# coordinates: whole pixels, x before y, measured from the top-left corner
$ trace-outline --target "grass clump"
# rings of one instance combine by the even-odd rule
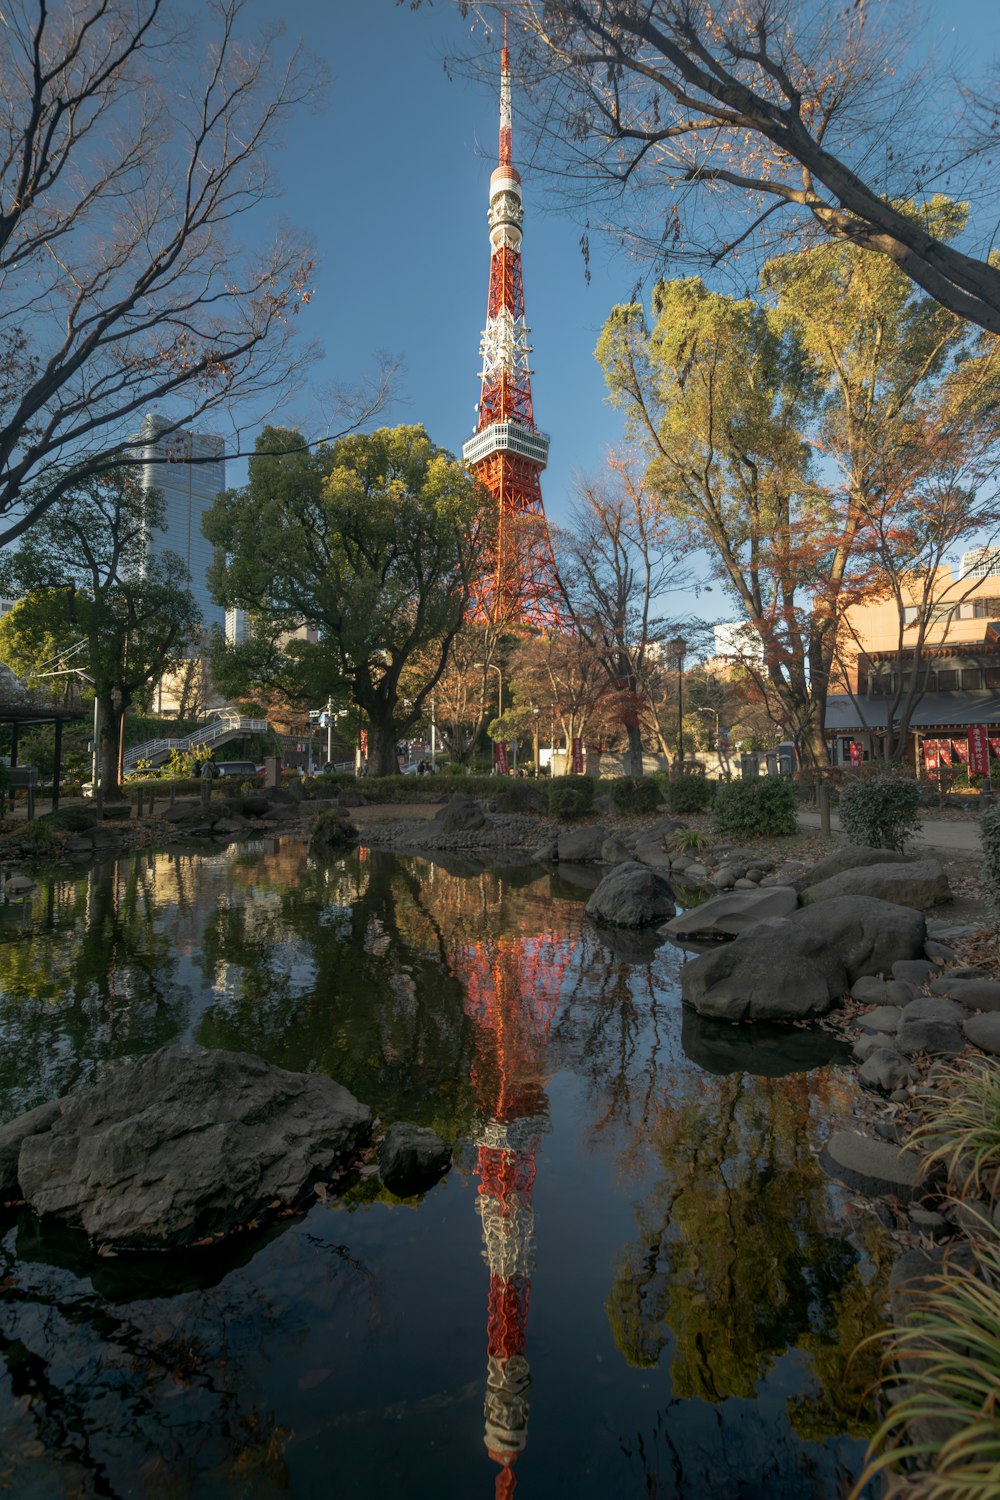
[[[665,842],[667,850],[672,853],[700,852],[710,848],[713,842],[711,838],[700,830],[694,828],[684,827],[676,829],[669,834]]]
[[[866,1485],[879,1476],[888,1483],[887,1495],[914,1494],[924,1500],[992,1500],[1000,1491],[1000,1236],[990,1218],[970,1207],[964,1216],[969,1235],[963,1256],[952,1258],[914,1292],[906,1322],[876,1337],[885,1340],[883,1384],[889,1396],[886,1419],[871,1440],[865,1469],[850,1498],[858,1500]],[[936,1090],[924,1098],[929,1117],[911,1134],[910,1143],[925,1150],[920,1169],[923,1177],[942,1169],[947,1176],[947,1193],[953,1201],[982,1194],[993,1199],[1000,1188],[1000,1066],[990,1060],[983,1064],[939,1068]]]
[[[911,778],[880,773],[875,775],[859,778],[847,784],[841,792],[838,809],[842,828],[851,843],[872,847],[902,850],[908,840],[920,827],[918,783]]]
[[[712,806],[713,823],[718,831],[741,840],[759,837],[792,835],[797,831],[795,794],[793,784],[784,778],[769,777],[734,781],[718,787]]]

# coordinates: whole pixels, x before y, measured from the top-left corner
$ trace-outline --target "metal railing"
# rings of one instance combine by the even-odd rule
[[[190,751],[202,746],[211,748],[243,735],[267,734],[270,729],[267,719],[244,717],[235,709],[226,708],[213,711],[211,718],[185,736],[152,739],[126,749],[123,759],[124,770],[128,772],[136,769],[141,760],[155,764],[167,759],[173,751]]]

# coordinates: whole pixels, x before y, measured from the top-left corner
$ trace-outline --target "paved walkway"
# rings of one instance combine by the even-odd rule
[[[907,847],[913,850],[923,850],[958,855],[980,856],[981,852],[978,822],[971,820],[934,819],[931,815],[925,814],[922,828]],[[800,829],[804,832],[818,831],[820,826],[820,812],[801,810],[796,813]],[[834,810],[831,815],[831,825],[834,835],[843,837],[838,814]]]

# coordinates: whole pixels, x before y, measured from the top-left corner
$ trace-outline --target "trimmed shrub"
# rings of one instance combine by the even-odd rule
[[[902,850],[908,840],[920,827],[919,805],[920,791],[918,783],[910,778],[881,773],[849,782],[841,792],[838,808],[842,829],[851,843]]]
[[[708,808],[714,798],[715,786],[704,777],[683,772],[665,782],[665,799],[670,812],[678,814],[690,814],[702,812]]]
[[[514,780],[497,794],[495,799],[496,809],[499,813],[508,814],[545,813],[548,799],[545,791],[534,782],[526,780]]]
[[[558,778],[549,790],[549,814],[555,819],[568,822],[589,815],[593,810],[594,797],[592,783],[588,789],[574,784],[575,778]]]
[[[625,776],[616,779],[611,783],[610,794],[614,808],[619,812],[626,814],[641,814],[651,812],[661,805],[661,787],[655,778]]]
[[[1000,803],[985,809],[980,816],[980,834],[983,853],[984,874],[995,906],[1000,907]]]
[[[731,835],[738,839],[795,834],[797,830],[795,811],[796,802],[793,784],[784,778],[768,777],[733,781],[718,788],[712,806],[713,823],[719,832]]]
[[[452,777],[464,777],[466,774],[466,767],[458,762],[447,762],[440,765],[440,774]]]

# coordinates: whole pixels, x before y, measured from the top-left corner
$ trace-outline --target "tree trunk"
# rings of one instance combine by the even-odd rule
[[[390,776],[397,775],[399,771],[395,749],[397,743],[395,726],[390,716],[387,723],[378,723],[373,717],[369,731],[367,774],[371,776]]]
[[[626,757],[626,774],[637,778],[643,776],[643,749],[641,727],[637,724],[627,724],[626,728],[628,747]]]
[[[108,694],[100,696],[100,751],[98,761],[98,773],[103,797],[115,796],[119,788],[118,769],[122,715],[113,696]]]

